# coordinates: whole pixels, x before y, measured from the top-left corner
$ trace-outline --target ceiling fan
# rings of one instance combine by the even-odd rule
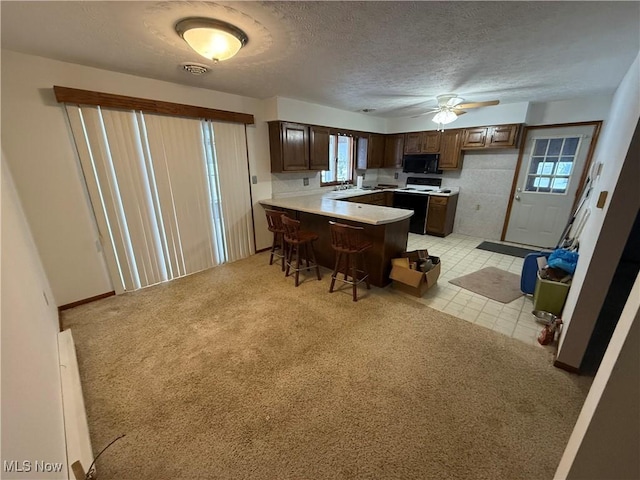
[[[498,105],[500,100],[494,100],[490,101],[463,103],[464,99],[453,93],[437,95],[436,99],[438,103],[437,107],[415,116],[413,118],[433,113],[436,113],[432,120],[438,124],[438,130],[442,131],[444,125],[452,122],[456,120],[458,116],[466,113],[465,109],[470,109],[488,106]]]

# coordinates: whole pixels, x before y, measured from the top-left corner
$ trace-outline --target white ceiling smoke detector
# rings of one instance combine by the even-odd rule
[[[184,70],[194,75],[201,75],[206,73],[209,71],[209,67],[206,65],[198,63],[188,62],[181,65]]]

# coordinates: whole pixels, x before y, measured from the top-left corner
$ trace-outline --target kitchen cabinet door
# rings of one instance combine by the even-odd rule
[[[427,216],[426,229],[428,234],[440,236],[444,237],[452,233],[457,205],[458,195],[452,195],[448,197],[438,196],[433,195],[429,197],[429,203]]]
[[[471,128],[465,129],[462,144],[462,149],[484,148],[486,143],[487,133],[488,127],[478,127],[476,128]]]
[[[514,124],[512,125],[502,125],[490,127],[489,135],[489,139],[486,146],[490,148],[501,147],[516,147],[519,129],[519,124]]]
[[[385,136],[385,150],[383,166],[387,168],[402,168],[402,163],[404,147],[404,134],[399,134],[397,135],[389,135]]]
[[[385,136],[381,134],[369,134],[369,142],[367,156],[367,168],[382,168],[384,163],[385,145]]]
[[[441,133],[437,131],[429,131],[424,133],[423,138],[422,153],[439,153],[440,149]]]
[[[269,135],[271,162],[271,172],[296,171],[303,171],[309,169],[309,160],[310,156],[309,141],[309,126],[287,122],[269,122]]]
[[[435,153],[439,153],[440,149],[440,144],[441,134],[437,131],[427,131],[423,132],[414,132],[405,134],[405,139],[404,154],[416,154]]]
[[[422,132],[413,132],[405,134],[404,150],[404,154],[420,154],[422,151],[423,136]]]
[[[329,140],[330,132],[329,128],[324,127],[310,126],[310,151],[309,170],[329,170]]]
[[[458,129],[454,130],[446,130],[442,135],[440,145],[440,149],[439,168],[443,170],[455,170],[461,168],[461,160],[462,156],[461,143],[462,132]]]
[[[447,211],[447,205],[433,204],[431,197],[430,202],[428,209],[427,221],[426,226],[427,233],[431,234],[440,235],[444,235],[444,231]]]

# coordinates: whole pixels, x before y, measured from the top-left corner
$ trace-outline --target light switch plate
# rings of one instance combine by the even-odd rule
[[[395,172],[394,175],[394,179],[398,179],[399,177],[399,176],[398,172]]]
[[[309,184],[309,178],[305,177],[304,179],[303,177],[303,186],[308,186]]]
[[[258,180],[256,175],[252,176],[252,184],[254,184],[254,185],[258,183]]]
[[[601,191],[598,198],[596,206],[597,208],[602,209],[604,206],[605,205],[608,194],[608,191]]]

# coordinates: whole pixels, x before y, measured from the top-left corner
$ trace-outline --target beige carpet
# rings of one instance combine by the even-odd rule
[[[268,256],[264,254],[130,294],[109,298],[64,312],[63,319],[75,337],[93,445],[95,453],[119,434],[127,434],[98,459],[100,479],[498,479],[551,479],[589,387],[590,380],[553,368],[549,352],[434,310],[387,289],[373,289],[354,304],[349,290],[328,294],[329,276],[325,270],[322,281],[308,280],[295,289],[292,278],[283,278],[278,265],[268,266]]]
[[[495,267],[487,267],[473,273],[449,280],[449,283],[459,286],[465,289],[492,299],[502,303],[509,303],[523,295],[520,289],[520,275],[505,271]]]

